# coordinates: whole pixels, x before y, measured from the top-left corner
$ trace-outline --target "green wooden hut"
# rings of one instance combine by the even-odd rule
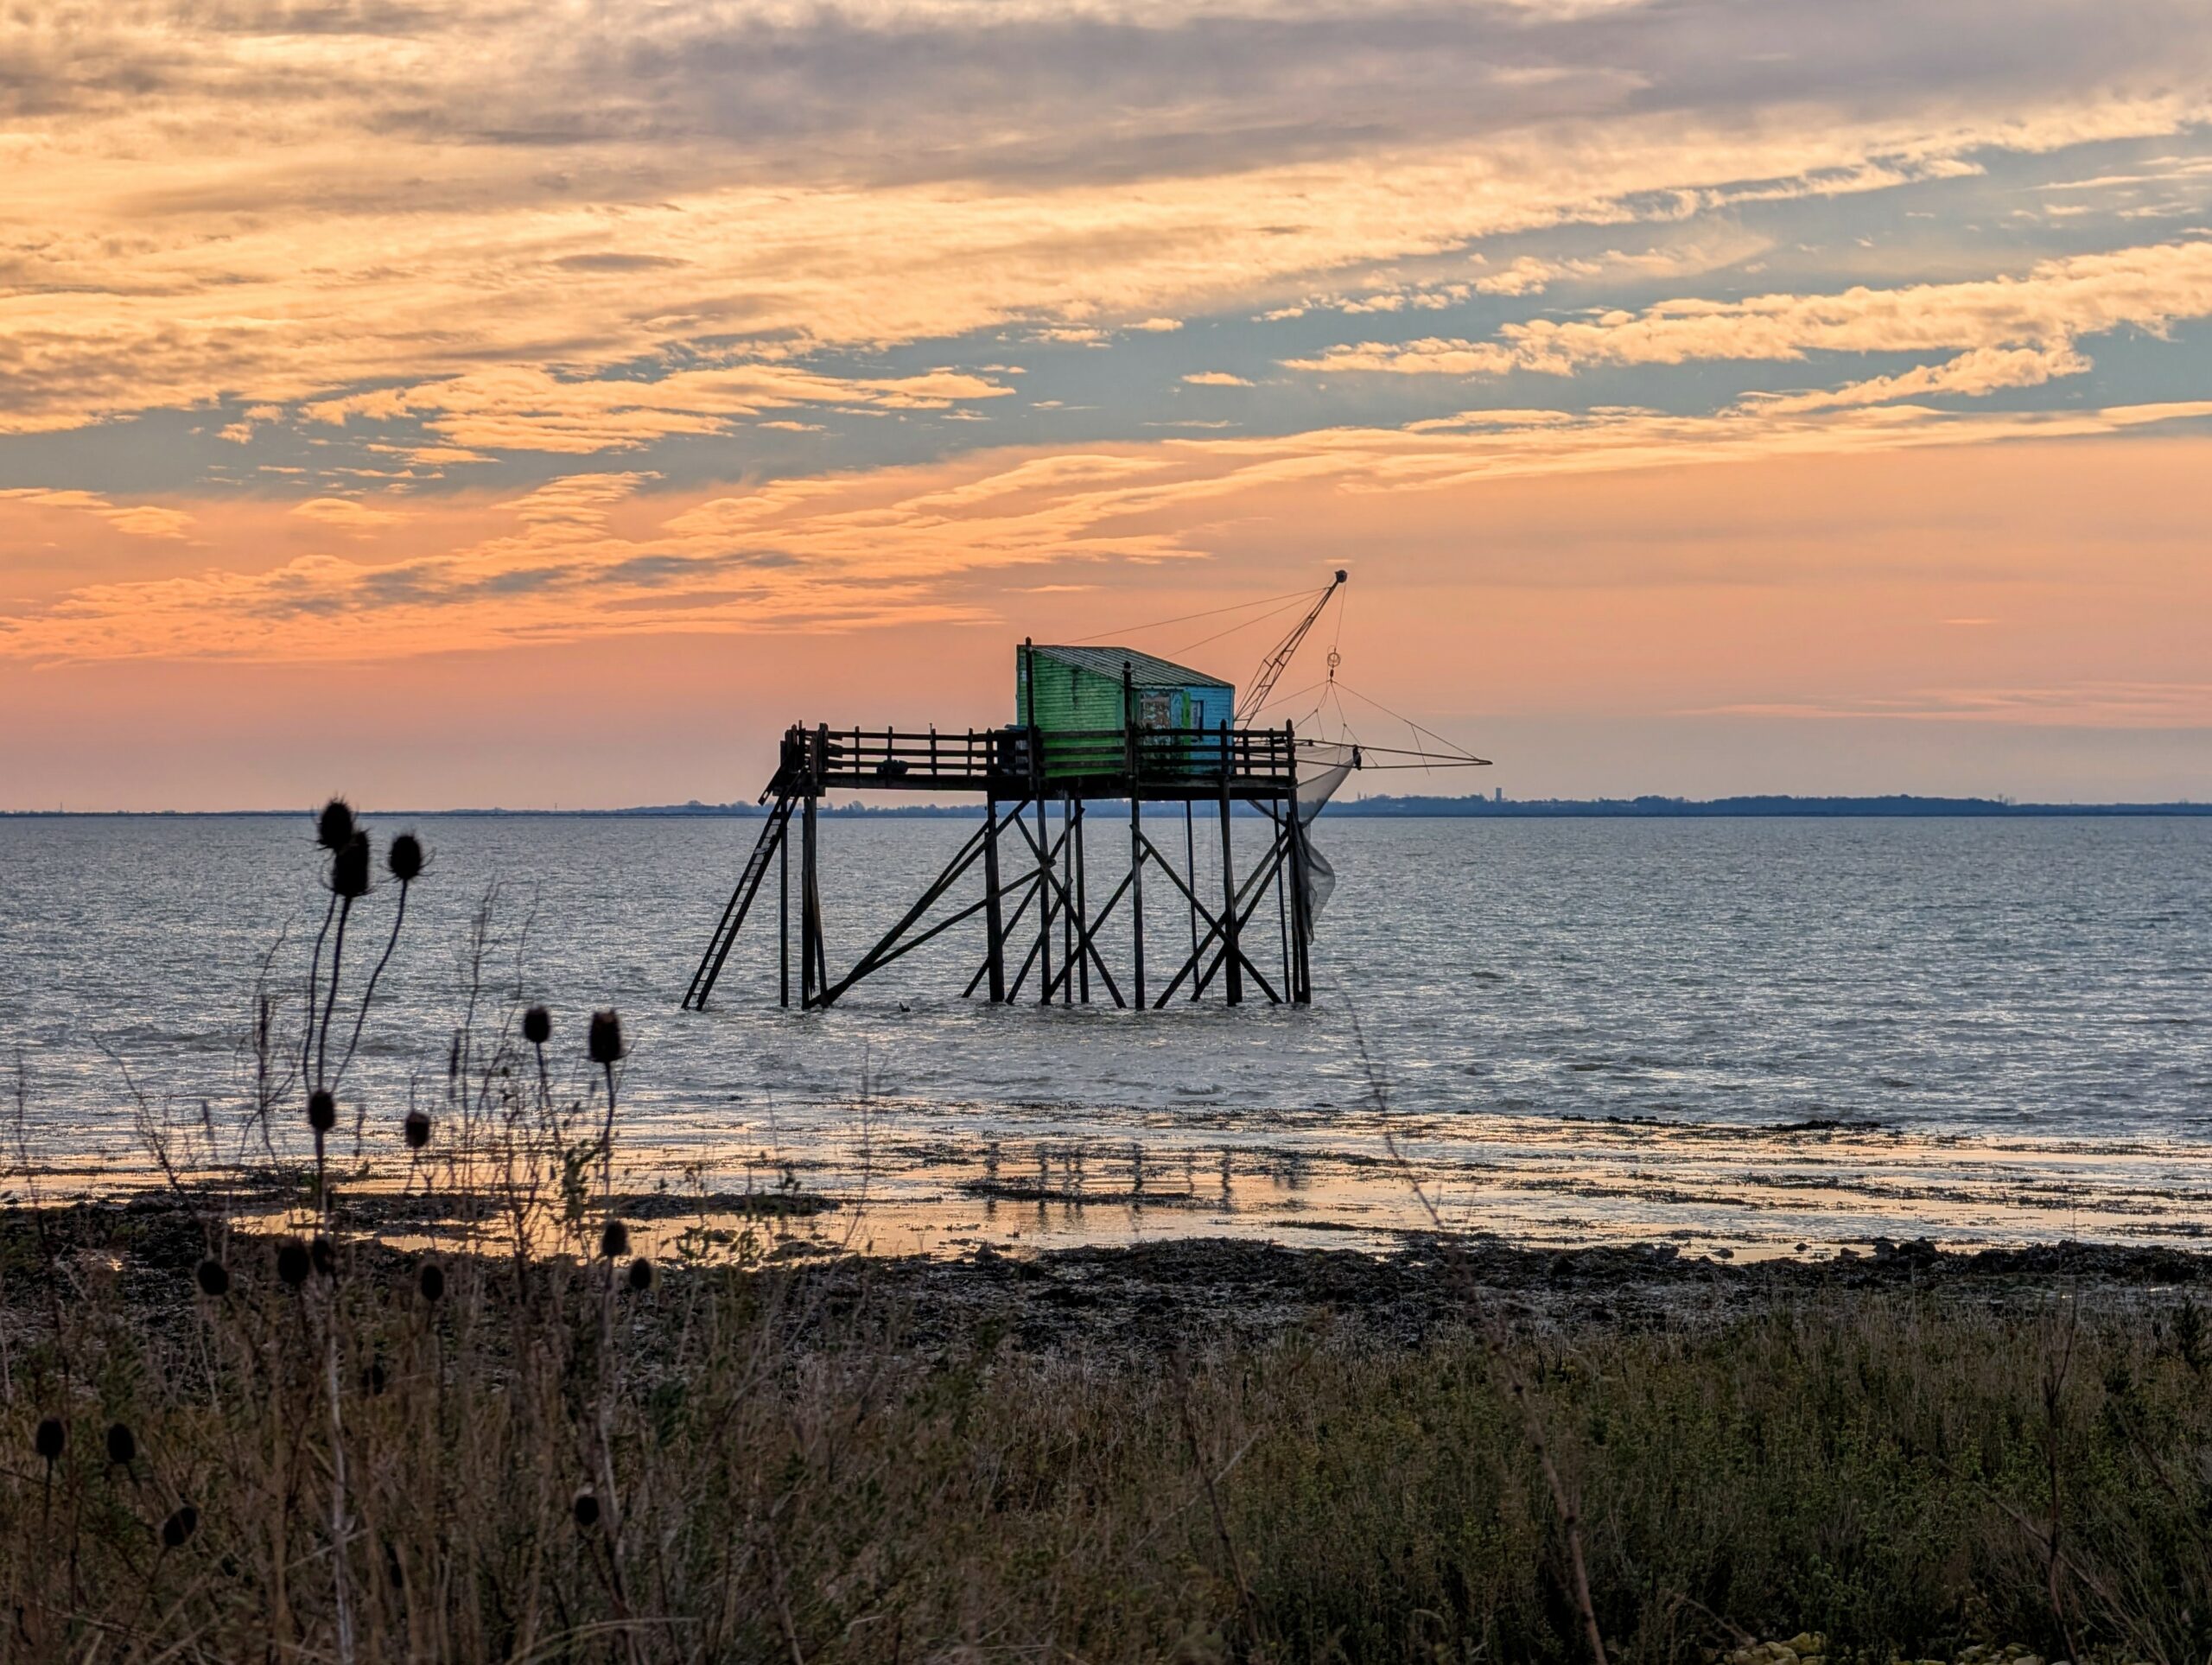
[[[1035,727],[1042,735],[1046,775],[1065,777],[1118,767],[1118,739],[1102,745],[1096,737],[1121,735],[1128,723],[1147,731],[1216,729],[1234,723],[1236,700],[1231,683],[1135,649],[1117,646],[1072,646],[1025,643],[1017,648],[1017,725]]]

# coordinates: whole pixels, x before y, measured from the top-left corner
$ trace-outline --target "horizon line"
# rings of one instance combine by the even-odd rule
[[[1628,797],[1513,798],[1478,795],[1382,794],[1330,803],[1324,812],[1338,816],[1455,818],[1777,817],[1909,818],[2098,816],[2184,817],[2212,814],[2212,803],[2191,799],[2024,801],[1975,795],[1736,793],[1703,798],[1646,793]],[[407,818],[519,818],[752,819],[765,816],[766,809],[747,799],[713,804],[691,799],[684,803],[594,808],[477,806],[359,810],[362,815]],[[68,809],[66,805],[50,809],[0,809],[0,820],[314,817],[314,809]],[[877,804],[857,801],[849,795],[842,803],[824,803],[822,813],[849,816],[936,817],[974,813],[973,804],[917,802]]]

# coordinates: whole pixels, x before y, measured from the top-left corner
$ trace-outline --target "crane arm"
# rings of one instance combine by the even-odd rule
[[[1250,721],[1265,707],[1281,676],[1338,589],[1348,581],[1347,570],[1337,569],[1332,581],[1261,664],[1252,683],[1236,709],[1236,720],[1240,727]]]

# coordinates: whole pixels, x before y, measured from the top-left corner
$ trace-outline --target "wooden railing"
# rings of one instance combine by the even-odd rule
[[[1290,728],[1187,728],[1042,732],[1020,727],[957,732],[824,728],[787,730],[777,781],[788,791],[835,786],[984,791],[1076,778],[1139,784],[1229,781],[1242,787],[1288,785],[1296,746]]]

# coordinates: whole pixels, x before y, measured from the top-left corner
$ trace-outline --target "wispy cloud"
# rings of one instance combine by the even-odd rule
[[[1944,392],[1975,393],[2030,385],[2088,368],[2074,343],[2126,326],[2158,333],[2177,321],[2212,315],[2212,240],[2138,247],[2041,262],[2023,276],[1878,289],[1863,286],[1831,295],[1769,294],[1734,302],[1683,299],[1592,318],[1540,319],[1507,325],[1492,340],[1425,339],[1402,343],[1364,342],[1286,362],[1288,368],[1315,372],[1496,377],[1518,371],[1563,376],[1600,365],[1673,365],[1713,360],[1800,361],[1815,353],[1863,353],[1967,349],[1948,363],[1796,400],[1796,410]]]
[[[668,435],[720,432],[732,419],[804,404],[920,411],[945,411],[959,402],[1007,397],[1014,390],[978,376],[945,369],[907,376],[862,378],[825,376],[787,364],[746,364],[721,368],[682,370],[653,378],[570,378],[530,367],[507,366],[408,387],[383,390],[309,404],[303,413],[318,423],[343,423],[352,417],[415,419],[458,448],[577,454],[633,448]]]
[[[315,551],[272,567],[79,587],[46,604],[0,618],[0,656],[77,660],[151,656],[277,659],[373,657],[672,630],[849,629],[976,617],[963,586],[976,573],[1179,561],[1205,556],[1222,520],[1268,512],[1281,493],[1313,489],[1384,499],[1554,477],[1771,458],[1863,455],[1935,446],[2104,435],[2212,416],[2209,402],[2086,411],[1950,414],[1914,406],[1862,407],[1809,416],[1754,409],[1695,418],[1645,413],[1477,412],[1410,429],[1341,428],[1266,437],[1170,440],[1045,454],[985,454],[956,464],[786,480],[742,493],[644,494],[652,481],[639,472],[575,474],[472,511],[474,536],[450,543],[452,509],[442,507],[429,550],[378,518],[375,550],[356,558]]]
[[[167,539],[185,537],[194,524],[194,515],[175,507],[149,503],[118,503],[99,493],[79,490],[54,490],[40,488],[0,489],[0,500],[46,508],[82,511],[118,531],[135,537]]]
[[[2092,367],[2088,359],[2068,346],[1976,347],[1942,363],[1848,384],[1835,389],[1776,396],[1752,395],[1749,401],[1775,413],[1795,413],[1945,395],[1979,397],[2000,390],[2039,386],[2055,378],[2083,373]]]
[[[1918,689],[1894,696],[1861,696],[1733,703],[1685,710],[1684,715],[1776,716],[1821,720],[1890,719],[1897,721],[1999,723],[2038,727],[2212,728],[2212,682],[2094,681],[2032,686]],[[1986,624],[1986,620],[1948,620],[1955,624]]]
[[[1970,173],[1988,156],[2183,131],[2212,112],[2212,22],[2183,0],[2147,0],[2119,30],[2100,7],[2046,0],[1928,8],[1888,0],[1840,10],[1813,0],[1726,0],[1719,5],[1332,3],[994,5],[894,0],[835,10],[721,1],[656,10],[359,0],[341,6],[56,0],[0,21],[13,216],[28,231],[0,252],[0,432],[40,432],[220,402],[284,405],[511,370],[587,380],[642,363],[771,363],[802,348],[864,348],[1004,329],[1100,341],[1215,312],[1278,310],[1317,293],[1414,308],[1451,296],[1450,285],[1360,286],[1360,271],[1459,253],[1476,240],[1565,225],[1661,225]],[[489,424],[530,448],[630,444],[728,414],[703,393],[704,405],[556,408]],[[1452,279],[1522,296],[1575,274],[1580,256],[1560,253]]]
[[[290,513],[339,530],[364,534],[398,523],[404,517],[391,510],[375,508],[353,499],[318,498],[298,504]]]

